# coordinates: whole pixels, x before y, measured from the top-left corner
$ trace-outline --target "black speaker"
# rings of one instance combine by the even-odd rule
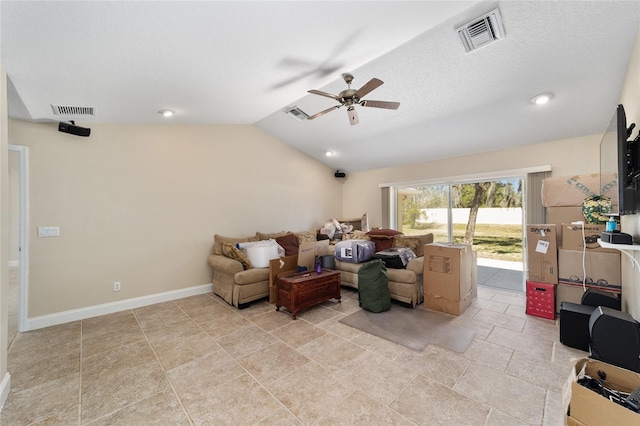
[[[591,315],[589,322],[591,357],[632,371],[640,371],[640,326],[629,314],[606,307],[598,306]]]
[[[583,294],[581,301],[581,304],[596,307],[603,306],[621,311],[621,302],[620,298],[613,293],[594,289],[588,289]]]
[[[91,128],[84,128],[71,123],[60,122],[58,127],[58,131],[71,134],[78,136],[86,137],[90,136]]]
[[[344,178],[346,177],[346,173],[342,171],[338,170],[333,174],[337,178]]]
[[[590,340],[589,323],[591,315],[596,308],[592,306],[588,306],[562,301],[560,307],[560,342],[567,346],[589,352],[589,344]]]

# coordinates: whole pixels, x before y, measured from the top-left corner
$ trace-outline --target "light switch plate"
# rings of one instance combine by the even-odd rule
[[[59,236],[59,227],[38,227],[38,236],[41,237],[55,237]]]

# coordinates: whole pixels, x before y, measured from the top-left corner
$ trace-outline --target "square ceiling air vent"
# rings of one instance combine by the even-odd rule
[[[495,9],[480,17],[475,19],[460,27],[457,30],[462,43],[468,53],[481,47],[483,47],[505,37],[505,31],[499,9]]]
[[[95,111],[94,112],[94,107],[69,106],[56,105],[51,105],[55,115],[74,116],[93,116]]]
[[[285,108],[284,111],[286,113],[290,116],[299,121],[303,121],[309,117],[309,115],[296,106],[294,106],[296,105]]]

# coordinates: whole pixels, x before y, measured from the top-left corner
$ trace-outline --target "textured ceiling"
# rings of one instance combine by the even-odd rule
[[[74,119],[81,123],[209,123],[254,124],[281,140],[336,169],[349,172],[410,163],[603,132],[618,101],[640,17],[640,2],[543,2],[533,1],[481,2],[313,1],[291,2],[200,1],[192,2],[102,2],[0,1],[1,58],[10,80],[9,103],[11,117],[37,121]],[[401,102],[398,111],[357,107],[361,124],[350,126],[344,107],[312,121],[296,121],[281,111],[295,104],[310,115],[335,105],[334,100],[305,93],[312,88],[336,94],[347,87],[340,74],[351,71],[356,89],[375,76],[386,83],[364,98]],[[496,7],[500,8],[507,37],[467,55],[454,28]],[[55,117],[50,104],[95,107],[95,117]],[[535,95],[548,90],[556,95],[550,104],[538,108],[529,101]],[[164,108],[177,111],[168,121],[156,112]],[[329,159],[324,154],[328,148],[336,154]]]

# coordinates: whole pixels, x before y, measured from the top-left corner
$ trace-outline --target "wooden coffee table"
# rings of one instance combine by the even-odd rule
[[[335,298],[341,303],[340,284],[340,272],[331,270],[323,269],[321,273],[314,272],[304,272],[277,278],[277,287],[276,310],[279,311],[281,306],[285,307],[292,315],[292,319],[296,319],[297,314],[300,310],[317,305],[325,301]]]

